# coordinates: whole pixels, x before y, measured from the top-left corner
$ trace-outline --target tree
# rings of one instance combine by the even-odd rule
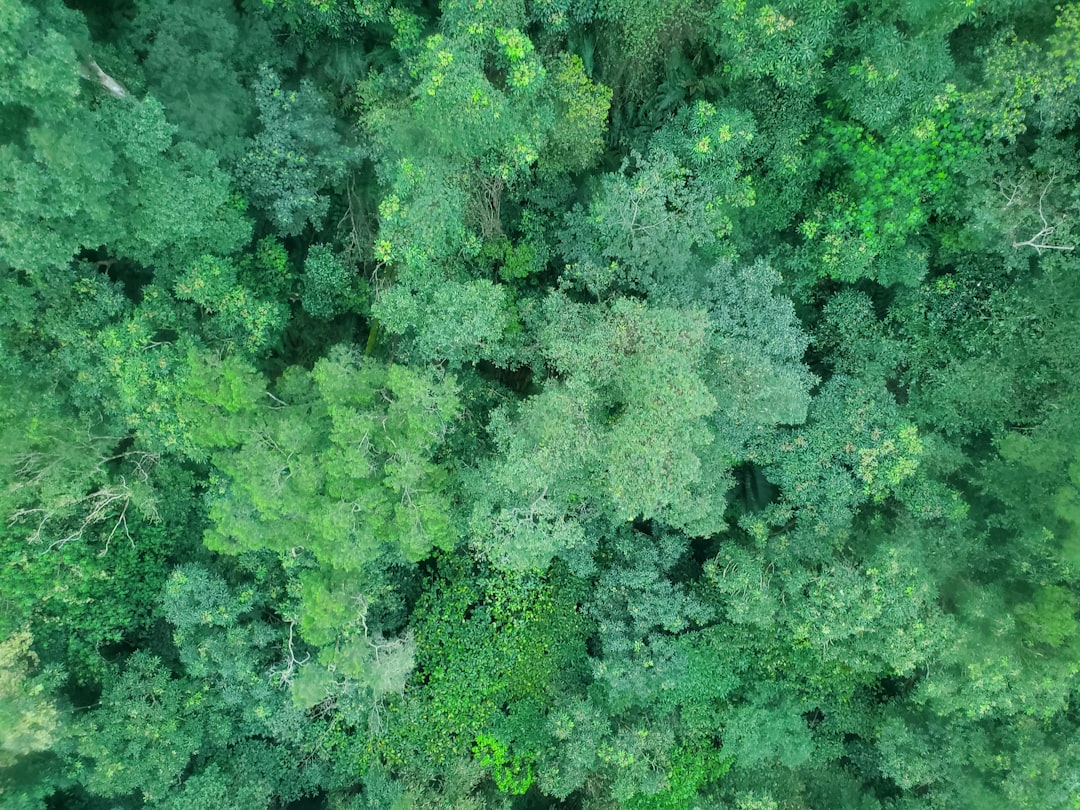
[[[659,521],[707,536],[722,530],[722,479],[705,465],[713,436],[707,421],[717,405],[699,375],[704,362],[707,323],[701,311],[649,307],[630,299],[617,299],[609,308],[589,307],[556,292],[545,301],[546,324],[541,332],[545,354],[560,379],[515,409],[505,408],[495,414],[489,427],[500,454],[489,462],[476,481],[478,506],[473,511],[474,543],[500,567],[544,567],[553,554],[571,550],[585,539],[580,524],[595,515],[617,524],[636,519]]]
[[[363,126],[371,139],[377,172],[385,192],[379,207],[379,231],[374,244],[374,258],[386,267],[380,273],[394,284],[376,295],[372,313],[387,330],[406,339],[403,348],[415,362],[447,362],[453,367],[485,360],[507,367],[516,361],[515,334],[521,330],[505,285],[491,282],[491,266],[481,258],[484,245],[506,240],[504,210],[535,172],[551,177],[588,165],[598,152],[609,93],[594,84],[567,54],[546,58],[523,32],[525,12],[513,3],[476,6],[463,3],[445,3],[440,31],[423,39],[418,27],[394,40],[410,75],[409,94],[396,84],[374,77],[362,86]]]
[[[721,239],[731,231],[733,210],[753,206],[755,197],[750,178],[744,175],[741,161],[755,134],[753,119],[733,109],[720,109],[705,101],[683,107],[651,137],[646,154],[633,153],[617,172],[604,175],[588,209],[578,208],[566,217],[567,228],[560,243],[567,266],[565,276],[599,298],[614,293],[644,292],[656,303],[692,301],[703,269],[726,250]]]
[[[309,225],[317,230],[321,228],[329,206],[326,189],[340,182],[356,159],[354,151],[344,145],[324,99],[310,82],[301,83],[299,90],[283,89],[278,75],[264,64],[254,85],[262,129],[241,162],[243,185],[253,202],[268,214],[277,231],[286,236],[296,235]]]
[[[17,808],[37,808],[64,781],[54,753],[62,753],[65,741],[71,732],[64,727],[62,711],[57,707],[56,694],[64,674],[54,669],[37,670],[38,659],[32,650],[33,636],[24,628],[11,633],[5,631],[0,646],[0,718],[3,730],[0,734],[0,794],[6,806]]]
[[[50,1],[40,9],[19,2],[4,22],[10,42],[42,42],[31,62],[20,58],[21,49],[4,54],[5,88],[1,103],[18,112],[19,127],[2,144],[3,181],[13,192],[5,198],[0,258],[6,266],[36,275],[64,265],[81,250],[106,246],[112,255],[151,265],[159,263],[174,267],[193,253],[235,250],[249,238],[249,225],[231,197],[228,177],[216,166],[216,156],[188,143],[173,143],[174,128],[166,121],[161,104],[152,98],[119,97],[80,79],[80,65],[88,59],[89,37],[82,16]],[[91,103],[98,92],[106,94],[98,103]],[[46,94],[36,91],[39,86],[50,88]]]
[[[449,506],[450,476],[436,456],[458,409],[454,381],[363,358],[355,348],[341,346],[309,371],[294,367],[286,371],[271,397],[240,412],[246,423],[235,439],[227,433],[211,457],[216,471],[211,486],[206,544],[211,549],[233,555],[269,552],[290,563],[288,614],[307,643],[319,649],[318,661],[289,676],[297,703],[307,708],[359,684],[380,698],[400,689],[411,667],[413,645],[407,638],[385,639],[373,605],[382,610],[393,587],[385,585],[387,567],[419,562],[437,549],[450,550],[458,537]]]
[[[242,14],[231,4],[217,0],[201,0],[178,9],[162,2],[141,3],[130,19],[105,21],[116,44],[113,58],[120,64],[129,85],[141,96],[143,88],[160,100],[170,121],[177,126],[178,137],[215,152],[229,171],[242,153],[245,140],[255,126],[256,106],[248,87],[257,74],[259,60],[277,63],[287,58],[284,52],[274,47],[270,29],[260,15]],[[90,9],[91,25],[99,21]]]
[[[302,283],[301,301],[304,310],[316,318],[329,319],[344,312],[357,310],[363,294],[363,289],[356,271],[348,268],[342,258],[335,255],[328,245],[319,244],[311,246],[305,259]]]
[[[572,585],[562,577],[474,571],[448,556],[439,563],[439,578],[430,585],[413,614],[412,625],[417,647],[417,669],[401,700],[389,706],[390,723],[375,748],[390,767],[402,773],[407,784],[423,786],[461,756],[477,760],[483,768],[492,768],[502,789],[518,793],[531,784],[538,743],[544,739],[542,707],[566,689],[576,689],[581,681],[585,622],[576,609]]]
[[[296,546],[295,538],[307,537],[302,545],[331,567],[355,570],[384,551],[414,563],[428,555],[433,547],[449,548],[455,540],[445,500],[446,470],[432,459],[449,427],[457,408],[453,379],[436,380],[395,365],[387,367],[360,357],[357,350],[342,346],[310,372],[295,368],[285,374],[277,392],[278,402],[265,399],[240,448],[213,456],[222,476],[213,495],[210,513],[215,525],[206,539],[214,548],[232,553],[265,548],[285,553]]]

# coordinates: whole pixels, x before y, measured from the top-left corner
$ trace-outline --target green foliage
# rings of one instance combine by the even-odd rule
[[[482,734],[477,736],[473,752],[479,765],[486,768],[491,768],[496,784],[501,791],[515,795],[525,794],[535,780],[531,758],[520,755],[509,756],[507,747],[497,739]]]
[[[807,761],[813,754],[813,745],[810,734],[796,707],[791,705],[784,705],[782,696],[768,694],[769,689],[764,689],[764,694],[755,695],[751,704],[736,709],[730,716],[724,728],[724,750],[743,767],[752,767],[776,760],[786,768],[795,768]]]
[[[612,94],[609,88],[592,82],[586,72],[581,58],[575,54],[561,54],[553,66],[550,76],[553,83],[556,106],[556,121],[548,142],[538,158],[541,171],[579,171],[591,168],[603,150],[603,141]]]
[[[352,151],[343,144],[324,99],[311,83],[302,83],[299,90],[284,89],[277,74],[264,65],[254,86],[262,130],[241,162],[246,189],[253,202],[267,213],[279,232],[288,236],[299,234],[309,224],[317,230],[321,227],[329,207],[326,189],[341,181],[354,159]]]
[[[83,537],[88,530],[107,523],[110,529],[121,529],[129,505],[133,514],[152,520],[156,517],[153,492],[147,481],[154,459],[142,452],[118,452],[117,437],[90,433],[87,426],[64,416],[49,402],[31,403],[17,393],[6,405],[4,467],[6,484],[0,503],[7,524],[5,536],[39,546],[59,547]],[[20,405],[26,410],[16,413]]]
[[[160,105],[149,98],[135,107],[114,100],[91,112],[75,105],[63,124],[43,130],[31,149],[20,154],[5,144],[4,181],[16,192],[5,201],[4,263],[36,273],[65,264],[80,248],[108,244],[120,256],[149,264],[159,261],[176,267],[187,257],[208,250],[234,250],[248,238],[247,224],[232,202],[226,177],[214,166],[213,156],[184,143],[170,147],[171,133],[162,116]]]
[[[556,29],[565,30],[567,26],[590,26],[595,38],[583,49],[605,83],[619,89],[619,94],[629,99],[647,97],[651,85],[656,79],[661,65],[670,51],[677,51],[685,41],[698,39],[702,10],[693,3],[681,0],[603,0],[594,4],[553,2],[537,4],[542,21]]]
[[[410,337],[402,354],[417,364],[442,363],[453,369],[484,360],[503,365],[510,361],[509,337],[519,329],[505,286],[485,280],[459,282],[446,280],[435,283],[426,281],[412,289],[399,284],[382,295],[372,308],[373,314],[389,333]]]
[[[373,565],[413,563],[454,544],[458,533],[450,515],[447,469],[434,458],[458,410],[455,382],[362,358],[357,350],[342,345],[309,371],[293,367],[286,371],[268,402],[253,404],[249,398],[240,414],[242,440],[234,443],[228,432],[212,457],[215,470],[208,495],[211,526],[203,537],[209,548],[232,555],[269,551],[291,562],[289,615],[295,620],[305,642],[322,650],[298,673],[294,664],[287,667],[287,683],[296,675],[294,701],[307,709],[346,688],[378,699],[401,690],[412,666],[413,648],[408,638],[386,640],[369,609],[379,596],[379,577],[370,575]]]
[[[372,141],[376,167],[384,192],[378,207],[379,230],[373,249],[375,259],[388,267],[395,284],[376,296],[372,312],[391,334],[405,337],[402,350],[412,362],[461,364],[489,361],[501,366],[516,364],[517,316],[506,289],[483,273],[485,244],[503,242],[507,225],[504,212],[535,171],[548,179],[592,165],[600,149],[609,92],[591,82],[579,62],[564,53],[547,59],[521,31],[524,14],[513,5],[447,3],[439,34],[395,39],[408,71],[410,94],[397,82],[373,77],[361,86],[362,125]]]
[[[446,471],[432,460],[458,408],[453,379],[436,380],[398,366],[387,367],[361,358],[355,350],[342,346],[308,372],[294,368],[287,371],[277,391],[280,396],[259,408],[240,448],[213,455],[220,474],[211,491],[210,515],[214,525],[207,535],[207,543],[216,550],[232,553],[268,549],[284,553],[296,548],[298,537],[323,565],[354,571],[385,551],[415,563],[436,548],[450,548],[455,538],[445,494]]]
[[[692,271],[696,251],[708,250],[723,231],[722,218],[696,194],[688,170],[668,151],[662,149],[644,158],[635,155],[639,164],[631,175],[628,162],[619,171],[603,176],[597,196],[586,210],[578,208],[567,216],[567,226],[562,236],[561,250],[567,265],[566,276],[599,299],[614,293],[645,292],[662,300],[669,288],[679,289]]]
[[[754,205],[755,191],[740,162],[755,133],[751,118],[732,109],[720,110],[705,101],[681,109],[676,116],[653,135],[647,155],[633,154],[633,171],[626,160],[618,172],[604,175],[587,210],[579,208],[567,216],[561,246],[567,265],[566,276],[599,298],[614,292],[644,292],[657,302],[692,299],[701,261],[721,251],[717,241],[731,231],[733,210]]]
[[[139,651],[129,657],[123,670],[106,684],[99,706],[79,719],[78,759],[72,771],[86,790],[96,795],[120,799],[134,792],[148,806],[168,808],[202,807],[201,802],[227,791],[231,801],[254,807],[267,807],[275,796],[290,802],[311,791],[311,785],[296,766],[298,749],[306,744],[305,718],[288,701],[278,674],[268,669],[282,636],[253,612],[263,596],[249,583],[241,592],[225,584],[221,576],[195,564],[176,569],[165,586],[162,602],[163,612],[175,629],[173,638],[183,674],[178,677],[165,668],[161,659]]]
[[[322,803],[332,810],[507,810],[518,807],[902,810],[1080,807],[1075,696],[1080,685],[1080,467],[1078,65],[1080,5],[1006,0],[589,0],[466,0],[397,4],[384,0],[140,0],[120,10],[54,0],[0,2],[0,676],[0,803],[6,808],[280,808]]]
[[[236,250],[248,237],[248,224],[230,200],[229,178],[216,166],[216,157],[188,143],[173,143],[174,127],[166,121],[161,104],[152,97],[136,100],[121,87],[122,99],[94,89],[89,80],[80,80],[80,71],[92,77],[99,68],[88,52],[88,36],[82,16],[50,1],[40,9],[16,1],[4,17],[5,41],[26,44],[5,50],[2,61],[4,90],[0,103],[22,124],[0,143],[1,180],[11,192],[5,196],[0,237],[0,262],[37,275],[64,266],[79,249],[108,245],[112,254],[145,263],[175,266],[194,253]],[[33,59],[21,58],[33,41]]]
[[[361,286],[355,270],[350,270],[340,257],[336,256],[328,246],[319,244],[311,247],[305,260],[301,294],[301,302],[305,310],[316,318],[329,319],[339,314],[357,309],[361,302]]]
[[[231,162],[238,158],[255,117],[255,105],[246,88],[255,74],[254,63],[260,59],[275,59],[270,32],[259,18],[249,15],[241,16],[232,4],[218,0],[199,0],[174,9],[167,2],[152,1],[138,4],[136,12],[123,32],[122,49],[138,56],[138,68],[131,71],[132,80],[140,73],[146,87],[164,106],[168,119],[176,125],[180,137],[212,150],[219,156]]]
[[[918,243],[908,244],[909,237],[918,233],[934,210],[949,210],[958,166],[978,151],[978,143],[963,120],[954,114],[957,92],[954,85],[946,85],[923,115],[915,114],[899,133],[896,126],[886,140],[864,126],[826,118],[815,148],[817,167],[838,178],[835,187],[817,203],[814,212],[799,225],[799,231],[812,247],[821,275],[851,282],[868,275],[883,284],[917,284],[925,270]],[[901,256],[885,263],[879,257],[895,251]]]
[[[251,250],[240,257],[237,278],[241,285],[251,290],[258,299],[268,298],[280,301],[285,298],[291,298],[295,280],[295,274],[290,264],[289,257],[285,249],[279,241],[273,237],[265,237],[257,242]]]
[[[1041,587],[1037,590],[1032,601],[1018,606],[1015,612],[1027,642],[1034,645],[1043,644],[1059,648],[1064,642],[1077,634],[1078,624],[1075,617],[1078,607],[1076,597],[1066,589],[1055,585]]]
[[[907,36],[895,25],[868,22],[850,33],[848,37],[859,45],[859,60],[849,65],[838,63],[833,84],[836,93],[844,102],[851,117],[876,132],[889,132],[905,118],[943,112],[940,98],[928,95],[925,88],[941,86],[953,68],[945,39],[935,35]]]
[[[707,421],[717,406],[702,379],[707,324],[702,311],[651,308],[630,299],[617,299],[608,309],[577,304],[562,294],[553,294],[545,303],[547,322],[543,332],[547,358],[563,380],[513,409],[497,411],[489,428],[500,452],[486,470],[472,522],[476,545],[498,566],[514,569],[546,566],[552,555],[581,544],[585,537],[575,524],[595,509],[615,523],[654,518],[705,536],[723,530],[720,482],[704,473],[713,436]]]
[[[101,700],[101,707],[83,725],[79,749],[81,755],[91,761],[81,780],[89,791],[105,797],[121,797],[137,790],[149,801],[160,800],[170,794],[180,779],[190,759],[203,742],[203,728],[194,715],[194,706],[187,705],[180,683],[171,679],[160,660],[145,653],[135,653],[129,658],[124,672],[109,685]]]
[[[1044,271],[1031,279],[1014,281],[1003,273],[987,273],[979,266],[966,266],[922,289],[917,297],[896,308],[895,321],[909,348],[905,378],[914,414],[953,434],[989,431],[1003,439],[1013,426],[1029,430],[1045,422],[1062,431],[1068,423],[1049,416],[1070,397],[1075,355],[1067,349],[1075,339],[1076,322],[1064,316],[1079,292],[1067,263],[1046,261]]]
[[[843,22],[844,5],[836,0],[818,0],[809,3],[781,2],[764,2],[760,0],[726,0],[713,6],[709,19],[709,39],[716,44],[717,54],[724,64],[723,71],[733,81],[768,78],[781,88],[813,96],[824,81],[826,59],[831,53],[837,39],[837,29]]]
[[[27,543],[22,537],[9,537],[4,540],[6,562],[0,583],[3,588],[4,631],[19,621],[29,621],[34,629],[36,644],[50,662],[63,663],[79,681],[100,680],[106,669],[102,648],[142,634],[153,622],[157,596],[167,571],[167,556],[174,546],[160,526],[149,526],[133,519],[120,526],[116,534],[111,534],[118,516],[113,514],[107,523],[85,529],[82,537],[53,549]]]
[[[55,688],[59,673],[30,674],[36,668],[37,658],[30,648],[33,641],[32,635],[24,629],[5,636],[0,645],[0,686],[2,729],[0,736],[0,769],[9,768],[22,757],[51,748],[63,734],[58,711],[48,692]]]
[[[672,751],[669,761],[669,769],[666,775],[669,787],[654,796],[634,796],[624,805],[630,810],[676,810],[680,808],[694,807],[699,790],[723,777],[731,767],[730,756],[720,754],[717,749],[705,746],[691,748],[684,746]]]
[[[984,72],[983,82],[963,99],[971,116],[987,122],[990,137],[1014,140],[1031,126],[1050,132],[1057,132],[1069,126],[1078,113],[1078,78],[1075,67],[1077,59],[1077,33],[1080,28],[1080,10],[1074,2],[1054,7],[1058,14],[1052,29],[1041,43],[1032,42],[1005,28],[979,54],[983,59]]]
[[[284,30],[297,33],[309,42],[325,37],[339,38],[355,36],[364,25],[382,22],[397,9],[388,9],[386,0],[370,0],[366,2],[350,2],[343,0],[262,0],[260,14],[267,15]]]
[[[713,267],[705,276],[706,285],[698,296],[708,309],[712,335],[706,379],[718,402],[716,421],[717,442],[731,460],[746,457],[748,444],[765,426],[802,424],[806,421],[811,387],[817,381],[801,362],[809,341],[796,317],[791,300],[776,292],[783,279],[764,261],[749,266],[734,267],[726,263]]]
[[[675,637],[712,619],[712,611],[684,587],[670,581],[669,572],[679,564],[686,551],[680,537],[674,534],[651,538],[623,530],[602,547],[599,556],[607,566],[594,585],[588,610],[599,626],[597,636],[603,651],[594,671],[596,683],[603,686],[608,709],[614,715],[624,714],[633,708],[661,713],[674,707],[685,694],[675,686],[685,671],[689,651],[686,646],[674,642]]]
[[[828,381],[816,397],[805,427],[781,430],[777,444],[754,454],[754,462],[766,465],[766,476],[781,489],[784,499],[766,510],[771,521],[782,525],[794,516],[802,528],[836,544],[844,537],[857,507],[868,502],[880,503],[891,497],[903,499],[907,492],[905,483],[915,475],[924,448],[915,425],[905,421],[887,391],[838,374]],[[756,537],[763,538],[764,524],[748,518],[743,523]]]
[[[287,312],[281,304],[259,300],[247,289],[239,284],[237,268],[228,261],[204,255],[194,262],[176,281],[175,291],[178,298],[195,304],[208,319],[205,329],[206,337],[209,341],[256,356],[267,348],[279,335],[287,318]]]
[[[38,669],[38,660],[31,648],[34,639],[30,632],[24,628],[9,634],[4,630],[0,646],[0,736],[0,800],[5,806],[23,810],[37,810],[64,779],[55,754],[62,753],[71,732],[55,697],[64,675],[54,668]]]
[[[479,579],[458,563],[443,564],[445,575],[428,590],[414,612],[412,624],[417,647],[417,668],[400,703],[390,707],[391,724],[375,748],[390,765],[413,774],[432,774],[455,757],[473,752],[485,767],[492,767],[508,789],[527,786],[533,753],[508,746],[505,735],[529,738],[543,719],[524,712],[525,727],[515,733],[504,727],[515,719],[515,707],[540,703],[575,685],[580,677],[585,627],[565,586],[557,580],[549,581],[528,575],[493,575]]]
[[[756,128],[752,117],[742,111],[731,108],[718,108],[705,100],[678,109],[672,120],[663,125],[652,137],[653,148],[669,150],[696,180],[696,185],[708,208],[735,207],[749,207],[755,204],[755,196],[751,178],[744,173],[743,157],[756,136]]]

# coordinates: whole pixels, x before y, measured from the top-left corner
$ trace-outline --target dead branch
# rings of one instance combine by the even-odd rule
[[[287,651],[288,657],[283,668],[281,670],[274,673],[277,678],[279,687],[284,687],[289,685],[292,681],[298,668],[304,666],[310,659],[310,654],[307,654],[303,660],[299,660],[295,655],[293,643],[295,621],[289,621],[289,633],[287,641]]]
[[[86,80],[95,82],[116,98],[127,100],[131,98],[129,92],[115,79],[104,72],[92,57],[87,62],[78,64],[80,75]]]
[[[1075,249],[1075,245],[1060,245],[1050,244],[1045,241],[1055,233],[1055,227],[1050,225],[1044,214],[1043,203],[1046,194],[1055,178],[1055,174],[1051,174],[1050,178],[1040,194],[1038,204],[1038,214],[1042,224],[1042,229],[1028,240],[1013,242],[1013,248],[1030,247],[1035,249],[1040,256],[1044,250],[1071,251]],[[1015,190],[1005,207],[1009,207],[1014,201],[1016,193]]]
[[[78,522],[76,528],[48,544],[48,551],[60,548],[68,543],[82,538],[91,526],[113,521],[101,555],[106,553],[112,540],[121,529],[134,548],[134,543],[126,518],[127,512],[138,493],[128,482],[126,476],[121,475],[118,482],[101,485],[89,493],[77,496],[70,494],[55,498],[47,505],[17,509],[7,517],[10,526],[32,517],[38,523],[27,539],[32,545],[43,542],[46,525],[68,520],[74,517]],[[19,481],[11,489],[33,488],[43,486],[50,477],[62,474],[63,456],[35,451],[18,457],[16,470]],[[107,464],[118,461],[131,462],[137,481],[146,484],[158,455],[144,451],[129,451],[114,455],[99,455],[90,477],[107,475]],[[140,503],[136,500],[136,506],[151,520],[157,520],[157,512],[152,503]],[[111,440],[116,437],[91,437],[85,446],[91,452],[96,450],[95,443],[103,439]],[[81,516],[70,514],[82,512]]]

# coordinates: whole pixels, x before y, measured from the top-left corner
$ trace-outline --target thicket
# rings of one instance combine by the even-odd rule
[[[1022,0],[124,0],[0,0],[0,806],[14,810],[372,809],[839,810],[1080,809],[1080,4]]]

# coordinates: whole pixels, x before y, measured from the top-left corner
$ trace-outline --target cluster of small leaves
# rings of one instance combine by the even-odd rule
[[[350,269],[327,245],[317,244],[310,248],[304,264],[304,274],[302,278],[301,302],[305,310],[315,318],[330,319],[344,312],[359,309],[361,288],[356,270]]]
[[[584,639],[584,623],[558,584],[529,575],[498,574],[480,578],[457,561],[442,564],[443,575],[425,593],[412,616],[417,648],[417,668],[400,704],[391,707],[392,724],[376,749],[391,765],[400,766],[419,758],[423,769],[433,771],[456,757],[474,754],[501,773],[507,789],[527,787],[529,765],[534,755],[509,745],[513,738],[531,736],[524,728],[513,732],[505,725],[516,716],[515,705],[543,703],[579,678]],[[530,723],[539,724],[543,719],[535,716]],[[502,750],[502,759],[493,753]]]
[[[634,167],[626,160],[620,170],[603,176],[597,193],[587,209],[577,208],[567,216],[560,249],[567,264],[565,276],[600,299],[614,293],[645,292],[661,301],[682,291],[693,271],[698,255],[709,250],[726,229],[725,218],[709,196],[700,193],[693,174],[667,149],[655,149],[646,157],[636,156]]]
[[[709,20],[710,38],[719,44],[718,54],[724,61],[723,72],[733,80],[767,77],[783,89],[813,95],[825,80],[824,64],[837,40],[837,30],[843,23],[843,4],[837,0],[816,0],[809,2],[750,0],[725,0],[713,7]]]
[[[250,291],[238,283],[237,268],[227,260],[205,255],[191,265],[177,280],[175,290],[178,299],[194,302],[210,320],[205,332],[211,341],[234,345],[242,352],[257,356],[279,335],[287,319],[287,312],[281,303],[257,299]]]
[[[916,121],[902,137],[883,138],[863,126],[827,118],[815,146],[815,159],[819,168],[830,174],[832,164],[842,166],[834,188],[820,200],[814,213],[799,225],[799,232],[815,247],[821,275],[847,281],[871,274],[884,284],[917,284],[925,270],[921,263],[901,264],[890,273],[877,257],[898,249],[924,226],[930,216],[950,203],[958,164],[978,152],[978,142],[950,109],[955,104],[956,90],[951,85],[936,99],[932,112]]]
[[[423,559],[433,547],[450,548],[455,538],[444,493],[447,472],[432,460],[458,408],[453,379],[437,381],[395,365],[388,367],[361,358],[354,348],[340,347],[311,371],[291,368],[277,389],[276,399],[250,416],[242,449],[215,455],[214,461],[221,474],[211,492],[211,515],[215,526],[207,535],[208,545],[232,553],[265,548],[285,552],[297,546],[297,537],[324,565],[354,570],[387,548],[409,560]]]
[[[261,130],[242,162],[246,188],[253,202],[269,213],[277,229],[284,235],[297,235],[309,224],[318,230],[329,208],[329,199],[325,193],[327,187],[341,181],[354,159],[352,151],[343,144],[325,100],[310,83],[302,83],[299,90],[284,89],[275,71],[264,66],[255,85]]]

